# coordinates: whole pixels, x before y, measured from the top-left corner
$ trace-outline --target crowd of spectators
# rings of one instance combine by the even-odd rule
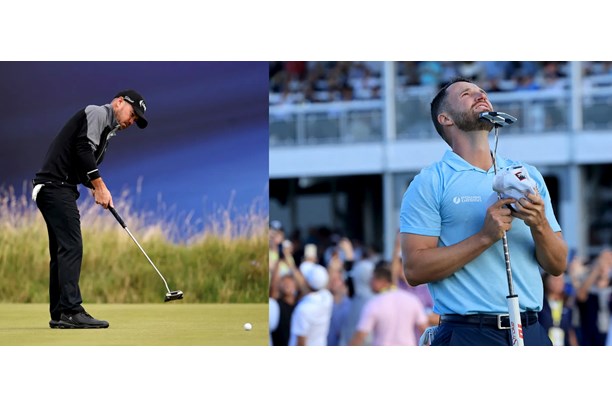
[[[385,259],[380,253],[356,240],[336,234],[326,228],[312,229],[304,241],[299,230],[288,236],[279,220],[270,223],[269,252],[270,294],[270,345],[416,345],[427,328],[438,324],[439,317],[433,310],[433,301],[426,285],[410,286],[403,276],[398,234],[391,259]],[[571,254],[566,273],[559,277],[543,274],[544,293],[543,306],[539,319],[548,332],[553,344],[559,346],[593,346],[612,345],[611,321],[612,317],[612,250],[605,249],[592,259],[586,259],[575,253]]]
[[[269,105],[362,100],[373,100],[380,99],[383,93],[382,86],[382,77],[383,63],[378,61],[275,61],[269,63]],[[570,64],[566,62],[552,61],[543,62],[523,61],[469,61],[455,62],[433,61],[407,61],[396,63],[397,78],[396,85],[403,89],[414,87],[427,87],[436,89],[444,83],[457,76],[461,76],[473,80],[479,84],[488,92],[499,92],[546,89],[565,87],[568,82]],[[584,76],[612,74],[612,62],[584,62],[583,66]]]

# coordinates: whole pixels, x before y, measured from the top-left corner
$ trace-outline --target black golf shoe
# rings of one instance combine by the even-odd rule
[[[95,328],[108,328],[110,324],[106,321],[98,320],[94,318],[85,311],[79,313],[73,314],[66,314],[62,313],[59,323],[58,327],[63,329],[68,328],[80,329]]]
[[[60,323],[59,320],[50,319],[49,324],[50,328],[55,329],[55,328],[59,328]]]

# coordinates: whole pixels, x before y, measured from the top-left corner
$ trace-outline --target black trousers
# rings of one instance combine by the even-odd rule
[[[50,266],[49,285],[50,311],[51,319],[59,320],[62,313],[76,313],[84,311],[79,285],[83,250],[80,223],[80,216],[76,201],[79,197],[79,193],[76,187],[56,184],[47,184],[39,191],[36,201],[37,205],[43,216],[47,226],[49,241]]]

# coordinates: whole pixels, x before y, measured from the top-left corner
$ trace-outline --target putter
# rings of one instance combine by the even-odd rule
[[[176,300],[183,299],[183,292],[179,290],[171,291],[165,279],[158,269],[154,264],[141,246],[129,230],[126,224],[118,214],[114,208],[109,206],[108,208],[115,218],[128,234],[140,249],[149,262],[153,267],[162,280],[167,290],[164,301],[166,302]]]
[[[524,346],[524,343],[518,295],[514,293],[510,260],[507,236],[506,232],[504,231],[502,239],[509,293],[506,298],[508,307],[511,333],[513,346]],[[488,121],[494,125],[494,131],[495,139],[493,156],[494,174],[497,175],[497,163],[496,156],[498,141],[498,136],[499,128],[511,125],[518,120],[511,115],[501,112],[484,112],[480,114],[480,120]],[[500,317],[498,318],[498,327],[502,329]],[[498,192],[498,198],[501,199],[501,194]]]

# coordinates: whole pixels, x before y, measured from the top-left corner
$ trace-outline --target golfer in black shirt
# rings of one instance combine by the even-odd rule
[[[64,126],[52,142],[47,153],[42,166],[33,180],[33,197],[46,222],[49,239],[50,265],[50,280],[49,284],[51,328],[108,328],[109,322],[92,318],[83,308],[79,285],[83,248],[80,224],[80,216],[76,201],[79,197],[77,185],[82,184],[91,189],[96,203],[106,208],[113,205],[112,197],[101,176],[98,166],[102,161],[110,140],[117,132],[125,129],[136,123],[139,128],[145,128],[148,123],[145,117],[146,105],[141,95],[133,90],[126,90],[116,94],[110,103],[101,106],[90,105],[78,111]]]

